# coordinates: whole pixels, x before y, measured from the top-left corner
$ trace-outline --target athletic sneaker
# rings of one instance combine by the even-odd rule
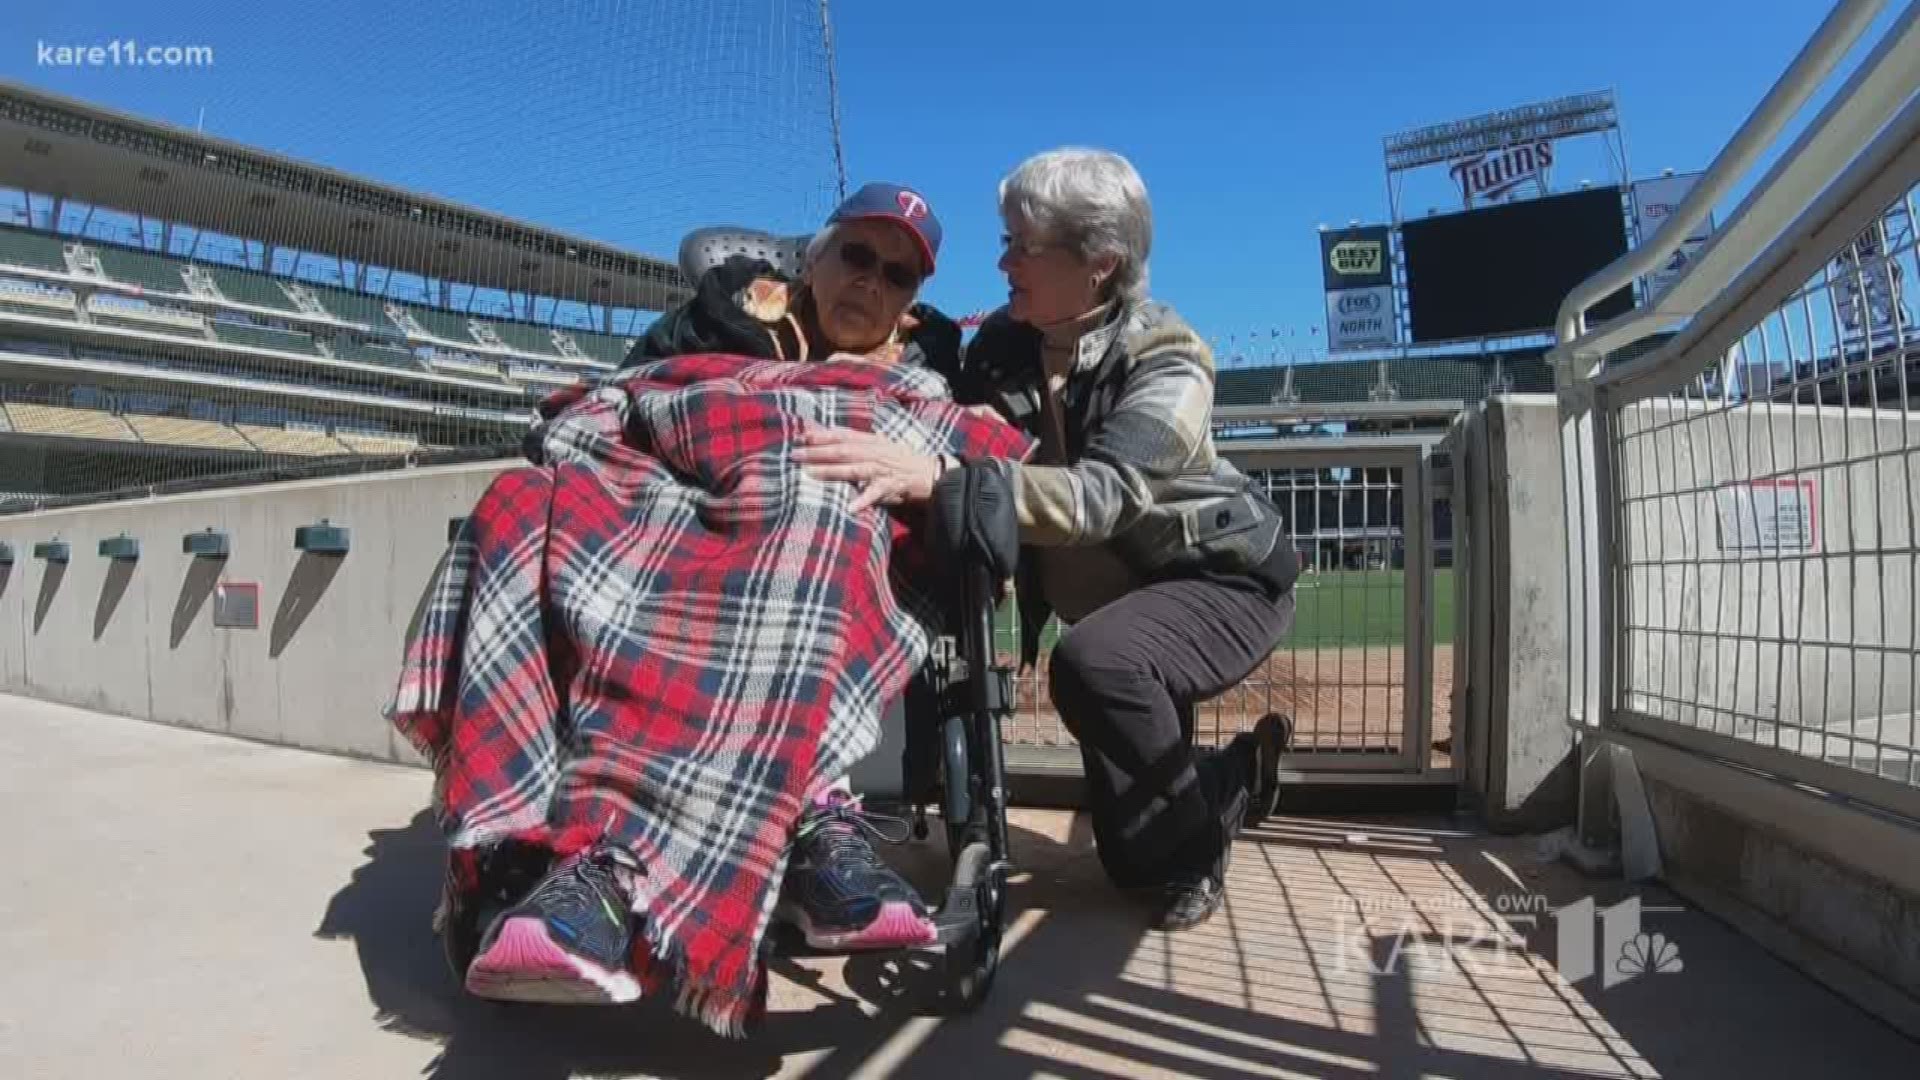
[[[797,832],[794,853],[776,916],[799,927],[811,948],[840,951],[900,948],[932,945],[936,940],[936,928],[914,888],[881,860],[868,840],[869,833],[887,838],[871,821],[856,796],[833,790],[816,800],[804,815]]]
[[[639,870],[630,853],[604,843],[561,862],[521,901],[501,914],[492,924],[466,974],[466,988],[475,995],[496,1000],[554,1003],[626,1003],[640,997],[640,985],[628,968],[632,936],[630,902],[619,875]]]

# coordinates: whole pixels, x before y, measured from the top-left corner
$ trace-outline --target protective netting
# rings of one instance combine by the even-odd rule
[[[538,398],[557,387],[613,369],[657,312],[685,294],[672,262],[681,236],[694,227],[730,222],[795,233],[821,220],[842,190],[822,0],[588,0],[402,8],[356,0],[296,11],[192,0],[154,18],[109,25],[67,5],[17,13],[23,38],[64,51],[0,68],[0,136],[25,153],[0,155],[0,498],[136,493],[179,481],[226,480],[514,450]]]

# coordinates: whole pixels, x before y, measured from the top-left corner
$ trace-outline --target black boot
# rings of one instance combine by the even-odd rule
[[[1200,925],[1210,919],[1224,902],[1227,871],[1231,860],[1231,848],[1241,823],[1249,812],[1249,793],[1244,787],[1238,787],[1223,793],[1226,801],[1217,808],[1216,832],[1217,854],[1201,868],[1179,874],[1162,887],[1160,906],[1155,922],[1156,929],[1167,931],[1187,930]]]
[[[1243,823],[1246,827],[1257,827],[1278,809],[1280,757],[1292,747],[1293,724],[1289,717],[1275,711],[1262,716],[1251,731],[1236,736],[1236,741],[1244,739],[1248,744],[1247,751],[1251,772],[1248,782],[1248,801]]]

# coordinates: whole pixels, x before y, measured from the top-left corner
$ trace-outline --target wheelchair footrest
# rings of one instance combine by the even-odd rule
[[[939,945],[944,946],[968,942],[979,935],[981,928],[981,912],[976,888],[955,884],[948,889],[946,900],[934,917]]]

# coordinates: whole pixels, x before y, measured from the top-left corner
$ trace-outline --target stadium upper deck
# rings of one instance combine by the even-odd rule
[[[0,215],[0,494],[75,495],[302,461],[390,456],[447,448],[515,445],[539,395],[617,366],[642,325],[635,313],[662,310],[688,294],[672,264],[196,133],[0,81],[0,187],[23,197]],[[1241,414],[1287,412],[1280,426],[1338,421],[1351,431],[1444,426],[1458,407],[1496,391],[1551,389],[1537,349],[1522,353],[1342,362],[1220,372],[1222,434],[1259,434],[1277,423]],[[574,317],[549,323],[529,316],[564,305]],[[411,296],[388,295],[396,276],[419,283]],[[480,310],[483,291],[507,302]],[[125,222],[118,230],[101,227],[102,216]],[[227,242],[203,247],[200,232]]]
[[[239,145],[0,82],[0,187],[20,196],[0,225],[0,494],[71,495],[304,460],[410,454],[435,448],[514,445],[539,395],[615,367],[631,346],[638,310],[657,310],[687,294],[670,264]],[[454,310],[447,302],[463,288],[472,307],[484,289],[507,297],[507,313]],[[424,299],[398,298],[372,289],[402,276],[428,284]],[[577,316],[564,326],[523,318],[565,302]],[[228,241],[202,246],[201,233]],[[615,334],[616,309],[629,316]]]

